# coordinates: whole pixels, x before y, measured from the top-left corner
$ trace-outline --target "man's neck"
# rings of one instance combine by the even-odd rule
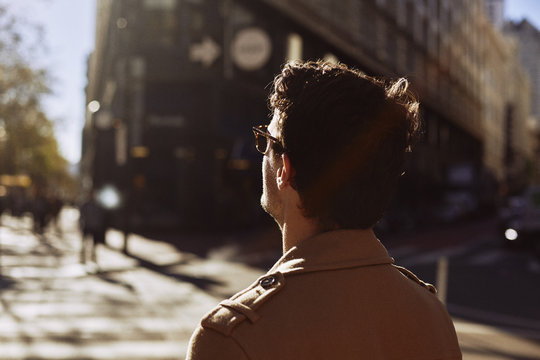
[[[280,226],[282,234],[282,238],[283,254],[299,243],[304,240],[314,236],[321,232],[319,227],[315,221],[304,217],[300,211],[296,212],[288,212],[285,217],[283,224]]]
[[[283,254],[302,241],[311,237],[312,237],[321,232],[318,222],[311,218],[305,217],[298,192],[288,185],[283,192],[282,199],[281,217],[277,221],[282,234],[282,242]]]

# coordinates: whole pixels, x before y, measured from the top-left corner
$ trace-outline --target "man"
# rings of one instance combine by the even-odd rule
[[[43,234],[45,228],[47,224],[49,211],[50,211],[50,206],[44,190],[40,187],[38,187],[35,194],[31,204],[31,211],[33,219],[34,230],[36,234]]]
[[[405,78],[393,83],[384,83],[345,66],[319,62],[294,62],[286,65],[274,82],[274,89],[269,101],[274,113],[270,125],[254,128],[257,149],[264,154],[262,206],[275,220],[281,229],[284,254],[269,272],[248,288],[221,303],[204,318],[190,341],[187,359],[388,359],[451,360],[462,358],[452,322],[446,310],[434,294],[434,287],[421,281],[409,271],[393,265],[393,260],[374,234],[372,228],[380,219],[388,205],[404,167],[405,155],[419,126],[418,103],[410,96]]]
[[[90,247],[91,255],[91,261],[97,264],[96,249],[98,244],[105,244],[106,224],[106,216],[105,211],[99,202],[96,200],[94,190],[91,190],[86,201],[80,206],[80,217],[79,222],[82,232],[81,245],[80,262],[86,265],[87,255],[87,237],[91,236],[91,243]]]

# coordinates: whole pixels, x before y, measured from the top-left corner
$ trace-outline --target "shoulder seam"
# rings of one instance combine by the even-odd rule
[[[284,286],[286,280],[281,272],[275,272],[262,277],[248,288],[227,300],[222,301],[219,305],[202,318],[201,323],[203,327],[211,328],[225,335],[230,336],[234,328],[248,318],[251,323],[255,323],[260,317],[257,311],[261,305],[265,302]]]
[[[250,360],[250,356],[247,353],[247,352],[237,339],[233,336],[230,336],[230,337],[234,342],[241,350],[247,360]]]

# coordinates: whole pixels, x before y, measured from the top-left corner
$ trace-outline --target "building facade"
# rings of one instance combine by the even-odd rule
[[[122,191],[125,207],[134,213],[127,216],[133,223],[168,220],[172,223],[199,224],[224,222],[251,223],[257,215],[260,189],[260,157],[252,150],[251,126],[268,122],[267,86],[284,62],[291,59],[325,59],[350,64],[373,76],[409,77],[421,101],[425,138],[421,141],[402,185],[407,191],[401,191],[398,203],[418,211],[416,218],[442,204],[460,199],[459,207],[473,207],[493,199],[496,183],[506,181],[509,173],[507,154],[529,154],[517,148],[524,143],[506,140],[505,128],[521,128],[528,86],[519,74],[510,91],[504,87],[519,69],[501,36],[487,20],[483,0],[375,0],[334,2],[325,0],[99,0],[95,51],[89,61],[87,102],[99,102],[99,110],[88,112],[83,138],[83,171],[86,187],[99,188],[111,182]]]
[[[540,125],[540,62],[537,60],[540,59],[540,31],[533,26],[530,22],[525,19],[519,22],[508,22],[505,27],[505,33],[517,39],[518,44],[516,49],[523,66],[527,72],[531,81],[531,91],[532,92],[531,113]]]
[[[484,81],[483,97],[485,140],[486,147],[493,150],[485,153],[484,161],[488,167],[495,169],[497,176],[504,186],[501,190],[506,193],[520,192],[531,180],[529,167],[534,156],[535,143],[533,133],[530,128],[531,81],[516,55],[519,46],[514,39],[504,36],[487,22],[483,28],[484,39],[483,54],[485,64],[483,77]]]
[[[515,39],[516,43],[515,48],[517,53],[526,72],[531,84],[531,95],[530,110],[531,116],[529,120],[529,133],[534,136],[535,148],[534,160],[532,166],[532,170],[533,182],[540,183],[540,62],[537,60],[540,59],[540,31],[533,26],[528,20],[524,19],[519,22],[509,22],[505,24],[504,30],[506,34]]]
[[[488,17],[491,21],[494,27],[499,31],[503,30],[504,24],[504,10],[505,0],[485,0],[486,12]]]
[[[161,226],[179,225],[199,227],[232,224],[253,224],[262,214],[259,204],[260,186],[260,156],[253,147],[252,126],[268,122],[267,86],[287,58],[295,58],[300,50],[307,56],[319,58],[332,55],[324,52],[331,48],[307,32],[303,34],[304,43],[299,43],[295,23],[280,16],[278,11],[264,4],[249,1],[99,0],[98,7],[95,51],[89,59],[87,103],[95,105],[88,108],[83,137],[82,161],[83,187],[100,189],[110,184],[120,191],[124,209],[129,213],[121,215],[132,228],[146,223]]]

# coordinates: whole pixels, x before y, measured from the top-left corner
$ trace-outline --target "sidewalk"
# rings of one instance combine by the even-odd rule
[[[130,240],[130,248],[137,256],[129,257],[114,249],[115,245],[121,248],[121,234],[114,231],[107,233],[111,247],[99,247],[97,254],[99,266],[79,264],[80,237],[76,220],[78,215],[74,209],[65,209],[62,214],[62,235],[49,228],[41,238],[31,232],[31,220],[27,218],[17,219],[3,215],[0,230],[0,360],[29,359],[98,359],[163,360],[184,358],[189,337],[203,315],[223,298],[231,295],[239,288],[245,287],[261,274],[261,270],[217,259],[208,260],[189,253],[181,253],[169,244],[133,236]]]

